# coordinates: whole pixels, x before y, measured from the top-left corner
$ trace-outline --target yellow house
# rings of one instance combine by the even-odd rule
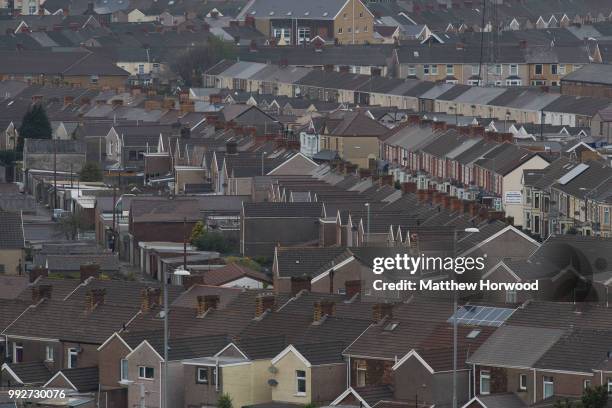
[[[324,404],[333,401],[346,387],[346,364],[341,357],[344,346],[341,342],[329,342],[298,345],[289,345],[271,361],[274,378],[272,390],[272,401],[279,402],[301,404]]]
[[[380,158],[379,138],[388,132],[388,128],[378,122],[365,114],[357,112],[344,112],[340,111],[335,115],[330,116],[327,121],[321,138],[320,149],[327,150],[336,151],[342,159],[357,165],[361,168],[369,168],[372,160],[376,160]]]

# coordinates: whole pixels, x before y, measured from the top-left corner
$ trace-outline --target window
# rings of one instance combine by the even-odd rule
[[[429,64],[425,64],[423,68],[424,75],[429,75],[430,73],[430,66]]]
[[[350,27],[348,27],[347,30],[348,33],[351,33],[352,32],[352,28]]]
[[[532,86],[542,86],[546,84],[546,81],[542,80],[534,80],[532,81],[531,82]]]
[[[138,67],[138,74],[143,74],[145,73],[144,64],[139,64]]]
[[[91,75],[90,78],[90,83],[95,84],[97,84],[99,80],[99,79],[98,75]]]
[[[505,297],[506,299],[506,303],[518,303],[518,299],[517,292],[516,290],[507,290],[506,293]]]
[[[480,70],[480,66],[477,64],[473,64],[471,67],[472,75],[479,75]]]
[[[298,44],[304,44],[309,42],[310,40],[310,28],[308,27],[299,27],[298,30]]]
[[[23,345],[19,343],[13,343],[13,363],[18,363],[23,362]]]
[[[605,207],[603,211],[603,223],[606,224],[610,224],[610,209],[609,207]]]
[[[297,395],[305,395],[306,391],[306,372],[302,370],[296,370],[296,389]]]
[[[363,18],[364,16],[363,12],[360,12],[359,14],[359,18]]]
[[[365,361],[359,361],[357,364],[356,370],[357,380],[357,386],[360,387],[366,386],[366,382],[367,364]]]
[[[54,360],[54,350],[53,346],[51,346],[47,345],[45,348],[45,361],[49,362],[53,362]]]
[[[558,73],[558,65],[556,64],[551,64],[551,74],[553,75],[557,75]]]
[[[483,395],[488,395],[490,392],[490,372],[487,370],[481,370],[480,373],[480,394]]]
[[[215,366],[212,370],[212,385],[217,385],[218,376],[217,373],[217,369]]]
[[[608,394],[612,394],[612,378],[607,378],[607,390]]]
[[[291,38],[291,32],[289,28],[274,28],[273,31],[273,36],[277,39],[275,40],[280,40],[281,38],[286,42],[290,42]]]
[[[543,379],[543,399],[549,398],[553,396],[554,394],[554,378],[549,376],[544,376]]]
[[[416,76],[416,67],[414,66],[409,66],[408,69],[408,76]]]
[[[573,71],[575,71],[581,68],[581,65],[577,64],[573,64],[573,68],[572,66]]]
[[[520,86],[522,85],[522,81],[520,80],[506,80],[506,86]]]
[[[583,382],[583,388],[586,389],[590,388],[591,386],[591,380],[587,379],[586,378]]]
[[[520,374],[519,377],[519,389],[522,390],[527,390],[527,375],[525,374]]]
[[[122,359],[120,363],[120,380],[123,381],[127,381],[128,379],[128,360],[124,359]]]
[[[144,366],[140,366],[138,367],[139,371],[139,378],[142,379],[153,379],[154,377],[154,368],[152,367]]]
[[[338,34],[342,34],[343,30],[342,27],[339,27],[338,30]]]
[[[437,75],[438,73],[438,66],[436,65],[431,65],[430,70],[431,68],[431,75]]]
[[[208,368],[206,367],[198,367],[196,371],[196,382],[199,384],[208,384]]]
[[[368,25],[364,26],[364,32],[368,32],[368,26],[366,26]]]
[[[344,19],[347,19],[347,13],[344,13],[343,16]]]
[[[541,64],[535,64],[534,71],[535,69],[535,75],[542,75],[543,73],[543,65]]]
[[[534,216],[533,229],[534,233],[538,234],[539,232],[540,234],[540,217],[538,216]]]
[[[509,74],[514,76],[518,75],[518,65],[516,64],[511,64],[509,67]]]
[[[537,209],[539,209],[540,205],[540,195],[538,194],[534,194],[534,203],[533,207]]]
[[[67,364],[68,368],[77,368],[78,350],[75,348],[69,348],[67,354]]]
[[[558,64],[558,74],[563,75],[566,73],[566,68],[565,64]]]
[[[449,75],[454,75],[454,65],[450,64],[449,64],[447,65],[446,66],[446,74]]]

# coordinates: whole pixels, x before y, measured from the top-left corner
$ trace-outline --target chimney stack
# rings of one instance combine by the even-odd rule
[[[197,298],[197,317],[203,317],[205,313],[212,309],[212,310],[217,309],[221,298],[217,295],[198,295]]]
[[[291,295],[295,295],[301,291],[304,290],[310,291],[311,289],[311,281],[309,277],[303,276],[305,277],[291,277]]]
[[[258,317],[262,316],[266,311],[270,310],[274,310],[275,306],[276,300],[274,293],[262,293],[256,297],[256,307],[255,316]]]
[[[162,294],[160,288],[147,287],[149,288],[142,289],[141,294],[141,309],[143,312],[147,312],[156,307],[162,304],[161,298]]]
[[[80,279],[81,283],[85,282],[88,278],[93,277],[98,279],[99,275],[100,266],[94,263],[88,263],[80,266]]]
[[[313,318],[314,322],[318,322],[325,316],[335,316],[336,307],[335,302],[331,301],[322,300],[322,301],[315,302],[314,307],[314,314]]]
[[[86,297],[86,310],[90,312],[94,310],[98,305],[104,304],[104,300],[106,292],[106,289],[101,288],[97,289],[91,289],[87,292]]]
[[[392,317],[393,304],[388,303],[377,303],[372,306],[373,319],[376,324],[386,317]]]
[[[32,283],[36,281],[39,277],[47,277],[48,275],[48,269],[45,268],[41,266],[36,266],[30,271],[29,276],[29,282]]]
[[[36,304],[40,302],[41,300],[46,299],[51,299],[52,290],[52,286],[50,285],[39,285],[32,288],[32,303]]]

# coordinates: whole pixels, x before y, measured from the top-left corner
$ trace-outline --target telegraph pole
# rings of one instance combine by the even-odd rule
[[[57,140],[53,138],[53,146],[54,150],[53,159],[53,169],[54,175],[53,173],[54,183],[54,190],[53,205],[53,209],[58,208],[57,201]]]

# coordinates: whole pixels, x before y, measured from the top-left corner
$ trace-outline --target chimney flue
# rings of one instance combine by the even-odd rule
[[[51,299],[52,290],[52,286],[50,285],[39,285],[32,288],[32,302],[35,304],[39,303],[41,300],[46,299]]]
[[[256,307],[255,316],[258,317],[262,316],[266,311],[270,310],[274,310],[276,301],[274,293],[264,293],[256,296]]]
[[[314,322],[318,322],[325,316],[335,316],[336,306],[335,302],[331,301],[327,301],[323,300],[324,301],[319,301],[314,304],[314,314],[313,318]]]

